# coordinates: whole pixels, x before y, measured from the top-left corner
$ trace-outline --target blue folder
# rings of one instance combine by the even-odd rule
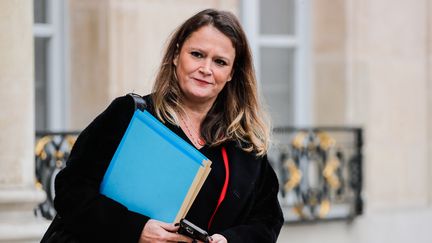
[[[99,191],[104,195],[124,205],[130,210],[164,222],[177,222],[185,216],[210,171],[210,161],[194,147],[174,133],[149,113],[145,111],[136,110],[103,178]]]

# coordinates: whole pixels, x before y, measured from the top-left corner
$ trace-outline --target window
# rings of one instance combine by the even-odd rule
[[[310,0],[243,0],[242,5],[242,20],[252,48],[260,88],[266,102],[275,127],[286,126],[299,126],[310,125],[311,119],[311,90],[308,72],[308,58],[310,45],[308,35],[310,30],[309,23]]]
[[[65,89],[66,85],[65,64],[65,30],[64,26],[65,20],[64,14],[65,0],[34,0],[34,37],[35,83],[35,126],[36,130],[57,130],[64,129],[65,125],[65,108],[66,94]]]

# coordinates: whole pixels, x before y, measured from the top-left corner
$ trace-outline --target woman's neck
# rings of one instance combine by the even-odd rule
[[[207,103],[189,102],[186,101],[182,103],[183,112],[184,111],[192,123],[199,126],[200,127],[208,112],[211,108],[212,104]]]
[[[195,104],[182,103],[182,110],[179,114],[180,122],[180,126],[192,142],[197,148],[201,148],[205,143],[201,136],[201,125],[211,107],[212,106],[207,106],[200,104]]]

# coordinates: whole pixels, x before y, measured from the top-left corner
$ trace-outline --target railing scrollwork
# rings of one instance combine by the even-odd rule
[[[356,216],[362,214],[363,208],[362,193],[362,130],[358,128],[326,128],[278,128],[274,129],[275,142],[269,153],[269,158],[278,176],[280,183],[279,199],[284,212],[285,222],[290,223],[321,221],[337,219],[352,219]],[[54,179],[57,174],[65,165],[71,149],[79,132],[47,133],[38,132],[36,136],[35,156],[36,160],[36,176],[38,183],[47,193],[47,200],[39,205],[35,212],[45,218],[52,219],[56,213],[53,206],[54,192]]]
[[[308,129],[288,128],[275,128],[276,143],[270,153],[272,158],[271,160],[278,174],[280,182],[280,199],[286,222],[302,222],[337,219],[350,219],[362,213],[363,202],[361,196],[362,174],[362,155],[361,150],[362,144],[361,129],[339,128],[312,128]]]
[[[55,195],[54,190],[54,180],[58,172],[66,166],[66,161],[69,156],[72,147],[75,142],[78,133],[76,132],[65,133],[43,132],[37,132],[36,135],[35,154],[36,172],[37,185],[43,188],[47,194],[47,199],[34,210],[36,214],[48,219],[53,219],[56,213],[53,204],[53,200]]]

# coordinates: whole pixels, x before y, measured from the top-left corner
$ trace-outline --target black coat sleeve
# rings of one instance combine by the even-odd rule
[[[80,134],[72,150],[66,167],[57,175],[55,183],[56,194],[55,201],[55,208],[64,221],[66,230],[74,234],[83,242],[138,242],[142,229],[149,218],[145,216],[132,212],[122,205],[110,199],[99,193],[100,184],[105,172],[134,112],[134,100],[127,95],[114,100],[106,110],[102,113],[85,129]]]
[[[266,157],[263,158],[259,179],[256,185],[256,189],[252,198],[253,201],[250,209],[242,224],[237,225],[226,230],[220,233],[230,242],[240,243],[244,242],[253,243],[272,243],[276,241],[284,221],[280,205],[277,197],[279,184],[275,173],[268,161]]]

